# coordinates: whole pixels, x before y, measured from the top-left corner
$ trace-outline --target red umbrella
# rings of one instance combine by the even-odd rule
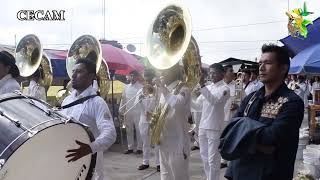
[[[101,44],[102,48],[102,55],[104,59],[105,59],[108,65],[110,70],[116,70],[115,74],[125,75],[129,74],[131,71],[136,70],[139,72],[142,72],[144,68],[142,64],[132,55],[124,51],[123,50],[108,44]]]

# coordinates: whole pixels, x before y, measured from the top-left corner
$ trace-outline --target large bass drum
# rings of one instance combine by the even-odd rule
[[[89,143],[94,140],[93,136],[85,125],[70,120],[54,111],[45,103],[33,98],[15,94],[5,94],[0,97],[0,176],[0,180],[87,180],[91,179],[93,174],[96,160],[96,154],[84,157],[74,162],[68,163],[65,157],[68,149],[76,149],[79,147],[75,142],[75,139],[85,143]]]

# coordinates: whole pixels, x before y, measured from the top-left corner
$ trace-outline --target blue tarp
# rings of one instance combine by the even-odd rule
[[[291,61],[290,70],[289,69],[289,74],[320,74],[320,43],[315,45],[314,45],[304,50],[295,56]]]
[[[318,44],[320,43],[320,18],[318,18],[312,22],[314,23],[310,25],[309,24],[307,28],[308,30],[308,34],[307,38],[300,37],[296,37],[288,36],[287,37],[280,40],[290,51],[293,55],[294,56],[296,55],[303,50],[313,45]]]
[[[59,77],[68,78],[68,75],[66,69],[66,61],[63,59],[51,59],[51,61],[53,72],[53,76],[55,77]]]

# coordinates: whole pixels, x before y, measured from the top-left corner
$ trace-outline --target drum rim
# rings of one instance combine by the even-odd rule
[[[96,163],[97,153],[92,153],[91,156],[90,167],[89,167],[87,175],[85,179],[87,180],[91,180],[94,174]],[[77,124],[83,127],[87,133],[91,142],[95,141],[94,140],[94,137],[92,132],[90,131],[88,131],[88,127],[83,125],[84,124],[79,123],[75,121],[71,121],[67,123],[72,123]],[[14,153],[30,139],[33,137],[29,137],[24,139],[20,145],[15,148],[9,156],[5,159],[5,164],[4,162],[3,167],[6,163]],[[53,127],[59,125],[64,124],[64,122],[60,122],[51,126],[46,127],[38,131],[35,135],[35,136],[40,132],[45,131],[43,130],[50,128],[48,127]],[[26,136],[28,132],[29,131],[24,131],[20,136],[18,139],[20,139],[22,136]],[[1,160],[1,156],[0,158]]]
[[[49,109],[54,107],[43,101],[33,97],[24,95],[21,95],[13,93],[8,93],[6,97],[0,97],[0,103],[11,100],[18,99],[25,99],[29,98],[37,101],[48,106],[48,110]],[[91,161],[90,166],[88,170],[88,173],[85,179],[87,180],[91,180],[94,174],[96,164],[97,154],[98,153],[92,153],[91,156]],[[92,132],[88,130],[90,128],[84,124],[83,123],[70,120],[68,123],[73,123],[78,124],[84,128],[88,135],[91,142],[92,142],[95,140],[94,136]],[[11,154],[5,159],[5,161],[4,166],[6,163],[10,158],[16,151],[18,149],[25,143],[30,139],[33,137],[28,137],[24,139],[21,144],[17,146],[17,148],[13,150]],[[63,124],[65,122],[60,122],[51,126],[46,127],[42,129],[37,132],[38,133],[50,127],[52,127]],[[17,138],[19,139],[23,136],[25,136],[27,135],[27,131],[24,131],[23,134],[19,135],[21,137]],[[36,133],[35,136],[37,135]]]

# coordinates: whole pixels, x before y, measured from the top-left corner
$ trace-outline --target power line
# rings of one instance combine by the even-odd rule
[[[263,40],[242,40],[236,41],[230,40],[232,41],[227,40],[223,41],[199,41],[196,43],[201,44],[209,44],[213,43],[211,44],[216,43],[254,43],[259,42],[274,41],[279,41],[276,39],[265,39]],[[145,43],[137,42],[120,42],[123,44],[143,44]]]
[[[281,20],[277,21],[271,21],[267,22],[253,23],[249,24],[237,25],[227,26],[215,27],[205,28],[192,30],[195,31],[206,31],[218,29],[224,29],[231,28],[244,27],[253,26],[262,25],[269,24],[280,23],[287,22],[287,19],[286,21],[284,20]]]
[[[200,54],[205,53],[203,54],[208,53],[213,53],[213,54],[218,52],[219,53],[226,52],[230,52],[245,51],[254,51],[252,50],[259,51],[260,49],[260,47],[256,47],[258,48],[253,48],[241,49],[227,50],[216,50],[218,51],[214,50],[210,50],[212,51],[207,50],[203,51],[200,50]]]
[[[272,21],[256,23],[246,24],[239,25],[225,26],[216,27],[202,28],[191,30],[194,31],[206,31],[218,29],[222,29],[233,28],[242,27],[253,26],[269,24],[280,23],[287,22],[287,20],[280,20],[276,21]],[[132,36],[134,37],[129,37],[119,38],[116,40],[124,40],[131,39],[144,38],[144,36]]]
[[[245,41],[247,40],[233,41],[227,41],[229,40],[223,41],[202,41],[196,43],[200,44],[213,43],[253,43],[257,42],[272,41],[277,41],[279,40],[271,39],[269,39],[264,40],[251,40]]]

